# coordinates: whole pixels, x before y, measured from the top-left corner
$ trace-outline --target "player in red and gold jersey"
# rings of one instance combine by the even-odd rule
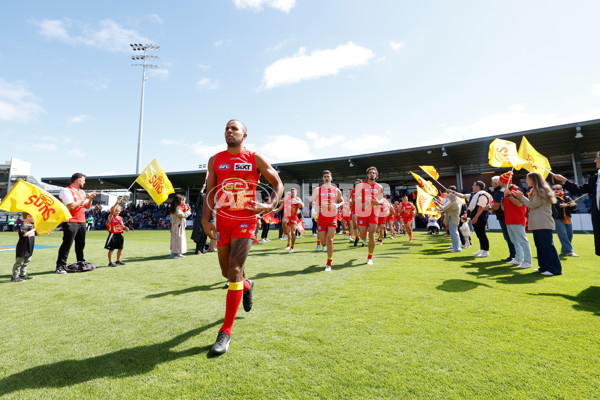
[[[273,210],[274,213],[283,209],[284,213],[283,222],[286,235],[287,233],[288,240],[286,250],[289,250],[289,253],[293,253],[296,240],[296,233],[300,219],[299,212],[300,214],[300,208],[304,208],[304,204],[297,195],[297,188],[293,188],[289,191],[290,195],[286,197],[281,205],[277,209]]]
[[[395,238],[395,228],[394,226],[396,218],[396,212],[397,212],[389,198],[386,198],[386,201],[388,204],[389,213],[386,222],[388,231],[390,232],[390,238],[393,239]]]
[[[400,214],[402,216],[404,225],[404,229],[409,235],[409,241],[412,241],[413,236],[412,233],[412,226],[416,209],[414,205],[408,201],[408,198],[405,194],[402,198],[402,201],[399,206]]]
[[[356,200],[356,213],[358,217],[358,222],[360,233],[360,237],[364,245],[368,233],[369,237],[367,265],[373,265],[372,257],[375,246],[375,233],[378,223],[379,206],[384,203],[383,194],[383,187],[377,183],[378,173],[376,167],[372,166],[367,169],[367,181],[360,184],[356,187],[355,202]]]
[[[359,230],[358,221],[358,217],[356,213],[356,205],[355,200],[356,186],[362,183],[362,179],[355,179],[355,187],[351,190],[349,199],[351,208],[351,220],[350,224],[351,236],[350,240],[354,242],[354,246],[357,246],[360,234]]]
[[[222,273],[229,281],[224,322],[218,333],[217,339],[210,351],[209,355],[216,356],[223,354],[227,351],[231,340],[231,331],[242,297],[245,312],[250,311],[253,303],[252,296],[253,282],[244,278],[244,264],[254,238],[257,221],[257,214],[270,212],[278,202],[283,192],[283,185],[276,170],[260,155],[250,151],[242,145],[248,133],[245,125],[236,120],[231,120],[226,124],[225,139],[228,149],[211,157],[207,169],[207,194],[205,198],[202,217],[202,223],[204,230],[210,238],[218,241],[218,258]],[[269,203],[259,203],[256,198],[256,188],[261,174],[272,184],[273,190]],[[216,216],[217,227],[209,221],[216,203],[218,207]]]
[[[332,176],[330,170],[324,170],[322,176],[324,184],[315,190],[310,199],[311,203],[318,214],[317,222],[318,224],[318,240],[326,247],[328,258],[325,271],[331,271],[332,258],[333,254],[333,243],[334,237],[337,227],[337,222],[338,208],[342,206],[343,202],[343,198],[340,190],[331,184]]]
[[[109,235],[105,244],[105,248],[108,252],[109,267],[116,267],[119,265],[125,265],[125,263],[121,261],[121,257],[124,243],[124,239],[122,235],[123,230],[129,231],[129,228],[123,224],[123,218],[119,215],[121,211],[121,207],[116,203],[111,209],[111,212],[107,221],[106,227],[109,232]],[[112,262],[112,257],[114,249],[117,249],[117,259],[115,263]]]
[[[383,244],[383,239],[386,235],[386,230],[387,222],[390,212],[389,204],[384,197],[384,202],[379,206],[378,225],[377,229],[378,235],[378,240],[381,245]]]
[[[344,235],[344,239],[346,239],[346,232],[348,231],[351,241],[353,240],[352,237],[353,234],[351,229],[352,225],[351,207],[350,203],[345,196],[343,199],[343,204],[340,210],[341,218],[342,218],[341,222]]]

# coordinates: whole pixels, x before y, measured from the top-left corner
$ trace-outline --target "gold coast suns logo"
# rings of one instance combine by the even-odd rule
[[[163,176],[158,176],[154,174],[149,180],[149,182],[159,195],[160,195],[165,187],[164,179]]]
[[[508,148],[505,146],[501,147],[496,147],[496,152],[495,150],[494,158],[498,161],[502,163],[507,162],[509,161],[508,152]]]
[[[217,200],[219,207],[226,207],[233,211],[246,209],[245,208],[252,199],[252,191],[250,190],[250,186],[245,180],[235,177],[224,179],[221,185],[221,192]]]
[[[50,217],[50,215],[56,213],[56,209],[52,208],[55,202],[52,198],[44,194],[38,195],[33,195],[29,197],[27,201],[24,202],[25,205],[32,205],[38,209],[42,216],[44,221],[47,221]]]
[[[530,162],[531,167],[535,170],[539,169],[538,168],[536,164],[534,164],[535,160],[534,159],[531,155],[527,155],[529,156],[527,157],[529,162]]]
[[[418,200],[419,202],[420,208],[421,210],[425,209],[426,204],[427,200],[425,196],[419,196]]]

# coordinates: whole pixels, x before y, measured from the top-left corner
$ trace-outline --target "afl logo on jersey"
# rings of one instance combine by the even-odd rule
[[[238,227],[243,228],[248,228],[248,225],[246,224],[242,224]]]
[[[228,164],[222,164],[218,166],[218,169],[221,170],[226,170],[230,169],[230,165]]]
[[[237,171],[251,171],[252,169],[252,164],[250,163],[235,163],[234,166],[234,170]]]

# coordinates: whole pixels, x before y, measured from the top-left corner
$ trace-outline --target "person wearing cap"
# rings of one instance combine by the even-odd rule
[[[594,234],[595,250],[596,255],[600,257],[600,181],[599,177],[600,173],[600,151],[598,151],[595,158],[595,162],[598,173],[590,177],[587,183],[582,185],[578,185],[568,180],[564,176],[556,174],[554,176],[555,179],[563,183],[564,188],[569,191],[573,195],[588,194],[592,204],[591,211],[591,215]]]
[[[532,267],[532,256],[530,244],[528,240],[525,228],[527,221],[527,207],[518,200],[514,193],[520,189],[512,183],[512,172],[510,171],[501,175],[498,182],[504,189],[503,207],[506,227],[511,240],[515,247],[515,256],[511,264],[516,265],[518,268],[525,269]]]
[[[491,211],[493,211],[501,227],[504,239],[506,241],[509,251],[509,256],[505,259],[501,260],[508,264],[519,265],[520,263],[515,260],[515,246],[511,240],[506,227],[505,218],[505,213],[503,209],[503,203],[504,193],[502,188],[499,183],[500,177],[495,175],[491,180],[491,183],[493,188],[492,197],[494,202],[491,206]]]
[[[579,257],[574,251],[572,244],[573,230],[571,220],[571,214],[577,211],[577,205],[570,197],[565,195],[562,185],[558,184],[553,185],[553,190],[557,199],[557,203],[553,205],[553,217],[555,220],[555,229],[560,242],[561,242],[561,254],[570,257]]]

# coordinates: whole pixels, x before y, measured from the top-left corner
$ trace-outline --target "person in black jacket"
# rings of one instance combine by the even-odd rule
[[[36,232],[34,226],[34,218],[29,214],[23,211],[23,222],[18,231],[19,239],[16,248],[16,260],[13,269],[11,282],[22,282],[27,279],[34,279],[27,274],[27,268],[30,262],[34,248],[35,238]]]
[[[203,212],[203,207],[205,195],[205,186],[203,186],[196,203],[196,211],[191,238],[196,244],[195,254],[206,254],[206,248],[207,236],[205,232],[201,223],[202,216]]]
[[[568,180],[562,175],[555,174],[554,178],[559,181],[564,183],[563,187],[573,195],[582,194],[588,194],[592,204],[591,211],[591,215],[594,234],[595,250],[596,255],[600,256],[600,181],[598,177],[599,172],[588,179],[588,182],[582,185],[578,185]],[[595,161],[596,167],[600,170],[600,151],[596,153]]]
[[[571,198],[564,193],[563,188],[560,184],[554,184],[553,189],[554,193],[557,198],[557,203],[552,205],[552,212],[555,223],[555,229],[561,243],[561,254],[571,257],[579,257],[574,251],[572,244],[573,230],[571,220],[571,214],[577,211],[577,205]]]

